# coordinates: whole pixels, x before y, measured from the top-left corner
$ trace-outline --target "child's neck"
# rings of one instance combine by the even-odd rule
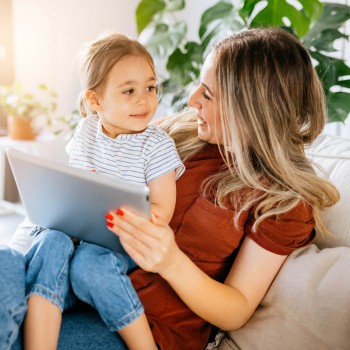
[[[112,127],[106,128],[102,123],[102,132],[107,136],[110,138],[114,139],[118,137],[119,135],[134,134],[142,133],[146,129],[138,131],[134,131],[128,130],[128,132],[124,132],[120,131],[116,128]]]

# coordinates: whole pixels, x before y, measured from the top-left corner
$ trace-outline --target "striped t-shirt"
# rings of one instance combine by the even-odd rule
[[[104,134],[102,130],[102,123],[98,116],[92,115],[81,120],[72,139],[68,145],[67,150],[70,156],[69,165],[80,168],[96,172],[113,176],[120,179],[136,183],[140,183],[147,184],[151,181],[175,169],[177,179],[181,176],[185,168],[179,157],[173,140],[162,130],[158,127],[150,124],[147,129],[140,133],[132,134],[122,134],[113,139]]]

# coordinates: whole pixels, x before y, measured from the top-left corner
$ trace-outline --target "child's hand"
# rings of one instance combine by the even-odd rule
[[[165,273],[172,265],[175,261],[180,251],[175,241],[174,234],[172,230],[165,221],[160,218],[153,212],[151,220],[145,218],[125,209],[118,209],[116,213],[111,212],[107,213],[106,217],[107,221],[106,225],[114,233],[119,236],[121,243],[125,250],[138,265],[144,270],[161,274]]]

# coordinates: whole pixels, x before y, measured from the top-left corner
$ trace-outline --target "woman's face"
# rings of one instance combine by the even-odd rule
[[[214,76],[213,55],[212,53],[207,56],[201,71],[200,84],[197,88],[191,95],[188,101],[188,105],[198,110],[198,135],[201,140],[214,144],[223,144],[223,139],[221,125],[221,121],[219,112],[215,106],[218,106],[218,100],[217,92],[213,91],[214,87]]]

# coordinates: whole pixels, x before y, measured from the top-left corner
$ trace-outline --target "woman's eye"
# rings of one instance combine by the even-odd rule
[[[202,96],[205,98],[203,99],[210,100],[212,99],[204,92],[203,91]]]
[[[129,95],[133,93],[134,93],[134,89],[129,89],[124,91],[123,90],[123,94]]]

